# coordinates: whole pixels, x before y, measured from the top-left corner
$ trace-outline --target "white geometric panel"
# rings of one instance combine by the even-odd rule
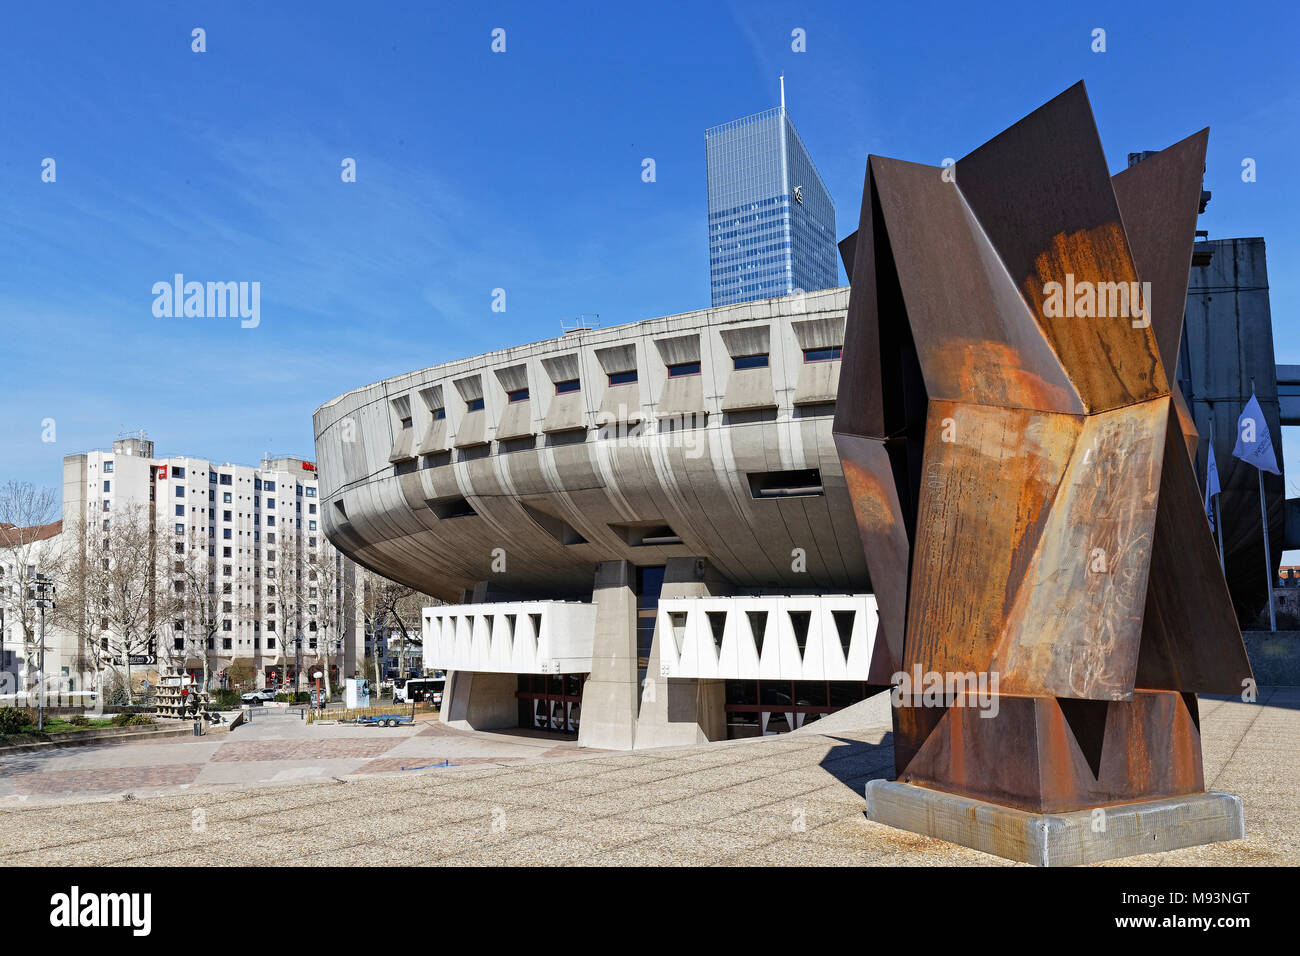
[[[661,676],[715,679],[823,680],[867,680],[878,622],[875,595],[839,595],[679,598],[659,599],[658,624]],[[844,652],[844,637],[848,638],[848,654]],[[720,647],[715,635],[721,631]]]
[[[423,610],[424,664],[426,669],[541,674],[590,673],[596,609],[593,604],[553,601],[530,601],[430,607]]]

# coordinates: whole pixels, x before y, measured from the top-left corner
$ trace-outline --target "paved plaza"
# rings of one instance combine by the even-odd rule
[[[840,713],[793,735],[632,753],[594,752],[550,736],[459,732],[431,722],[412,728],[371,729],[306,725],[291,717],[259,718],[225,736],[25,754],[0,760],[0,857],[6,865],[90,864],[359,865],[375,864],[816,865],[1007,865],[1005,860],[869,822],[863,818],[865,781],[892,774],[893,753],[885,709],[872,702],[856,714]],[[1295,743],[1300,736],[1300,688],[1264,689],[1257,704],[1203,697],[1201,708],[1207,788],[1239,793],[1244,798],[1248,839],[1127,859],[1123,865],[1243,865],[1300,863],[1300,770]]]

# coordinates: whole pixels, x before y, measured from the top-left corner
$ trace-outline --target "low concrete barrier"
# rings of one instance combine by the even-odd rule
[[[1243,632],[1243,637],[1256,682],[1260,686],[1300,686],[1300,631],[1279,631],[1275,632],[1251,630]]]

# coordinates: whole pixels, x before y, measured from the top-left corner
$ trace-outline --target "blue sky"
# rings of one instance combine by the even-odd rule
[[[1112,170],[1123,168],[1127,151],[1163,147],[1208,124],[1211,129],[1206,185],[1215,195],[1200,225],[1213,235],[1267,238],[1277,361],[1300,363],[1300,216],[1293,161],[1300,153],[1297,4],[1045,4],[683,3],[625,4],[243,3],[10,5],[0,35],[0,319],[0,476],[58,486],[63,455],[109,445],[120,429],[146,428],[160,452],[253,463],[265,452],[313,455],[311,411],[340,392],[404,371],[560,333],[560,321],[587,311],[610,325],[709,305],[703,129],[775,105],[784,71],[790,112],[836,200],[839,236],[855,229],[865,160],[870,151],[931,164],[963,154],[1080,78],[1086,79]],[[261,282],[261,326],[243,330],[236,319],[154,318],[151,286],[180,272],[190,279]],[[1241,158],[1257,160],[1258,182],[1240,182]],[[1300,477],[1300,440],[1287,434],[1287,457]],[[340,181],[342,158],[356,158],[357,183]],[[192,28],[206,29],[207,53],[191,52]],[[1107,52],[1090,51],[1093,28],[1107,30]],[[507,312],[491,312],[492,289],[506,289]],[[56,159],[57,182],[41,182],[43,158]],[[641,181],[642,158],[655,158],[657,182]],[[506,29],[506,53],[490,51],[495,27]],[[806,30],[807,53],[791,51],[793,29]],[[56,420],[56,442],[41,442],[44,418]]]

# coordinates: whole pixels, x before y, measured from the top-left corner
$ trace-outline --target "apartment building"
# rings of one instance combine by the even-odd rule
[[[251,666],[256,685],[302,682],[327,663],[333,683],[353,674],[363,665],[363,630],[359,625],[356,567],[327,541],[320,524],[317,472],[314,463],[298,457],[265,458],[258,466],[223,464],[188,455],[155,456],[153,442],[142,436],[115,440],[111,451],[97,450],[64,458],[63,513],[65,531],[82,535],[92,551],[101,533],[107,547],[114,520],[147,518],[167,579],[156,584],[179,597],[164,619],[151,619],[148,640],[126,649],[132,668],[145,673],[179,667],[201,680],[206,667],[213,686],[223,686]],[[123,646],[91,621],[83,626],[83,641],[94,642],[115,668],[124,667]]]

